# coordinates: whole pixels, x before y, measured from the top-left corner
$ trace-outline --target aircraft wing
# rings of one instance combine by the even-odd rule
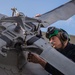
[[[72,16],[75,15],[75,0],[73,0],[69,2],[63,5],[62,5],[59,7],[53,10],[43,14],[39,17],[36,17],[39,19],[47,22],[48,23],[44,23],[44,27],[46,27],[50,25],[59,20],[66,20]]]

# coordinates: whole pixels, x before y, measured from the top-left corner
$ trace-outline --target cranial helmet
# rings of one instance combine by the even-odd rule
[[[70,40],[69,34],[65,31],[65,30],[54,27],[49,27],[47,30],[46,34],[46,38],[50,39],[52,37],[58,35],[59,31],[60,33],[60,39],[64,40],[62,41]]]

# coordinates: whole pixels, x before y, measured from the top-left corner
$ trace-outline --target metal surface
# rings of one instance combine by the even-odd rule
[[[46,27],[60,20],[66,20],[70,18],[71,16],[75,15],[75,0],[73,0],[69,2],[65,4],[64,4],[61,6],[53,10],[43,14],[39,17],[37,17],[38,19],[48,22],[43,24],[44,26],[45,27]]]
[[[74,73],[75,67],[75,63],[58,52],[53,48],[52,49],[51,45],[47,42],[46,41],[41,34],[40,30],[41,26],[41,24],[45,26],[43,27],[46,27],[51,24],[59,20],[65,20],[74,15],[75,13],[75,1],[73,0],[57,8],[42,15],[38,19],[32,18],[26,16],[22,13],[16,12],[18,11],[14,8],[15,9],[11,9],[13,10],[12,17],[7,17],[6,15],[0,14],[0,43],[1,41],[0,46],[0,75],[49,75],[49,73],[45,71],[43,67],[38,64],[30,63],[27,61],[27,53],[31,51],[32,52],[36,52],[38,54],[53,66],[60,71],[66,75],[75,75],[75,71]],[[35,23],[33,22],[37,22],[38,24],[39,25],[35,25]]]

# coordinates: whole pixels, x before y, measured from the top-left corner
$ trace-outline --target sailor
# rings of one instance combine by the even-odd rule
[[[50,40],[48,41],[52,44],[52,48],[53,47],[58,51],[70,59],[75,62],[75,45],[70,43],[69,40],[70,42],[70,38],[68,33],[64,30],[59,28],[53,27],[49,27],[46,33],[46,37]],[[38,63],[48,72],[53,75],[63,75],[63,73],[62,73],[55,68],[51,65],[45,60],[42,58],[37,54],[33,53],[29,53],[28,56],[28,60],[29,62]],[[60,62],[59,61],[59,63],[60,63]]]

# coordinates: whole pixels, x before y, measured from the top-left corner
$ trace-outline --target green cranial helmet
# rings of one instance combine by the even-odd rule
[[[70,36],[69,35],[65,30],[54,27],[49,27],[46,33],[46,38],[50,39],[52,37],[58,35],[59,31],[61,33],[60,38],[61,40],[66,41],[68,39],[70,42]]]

